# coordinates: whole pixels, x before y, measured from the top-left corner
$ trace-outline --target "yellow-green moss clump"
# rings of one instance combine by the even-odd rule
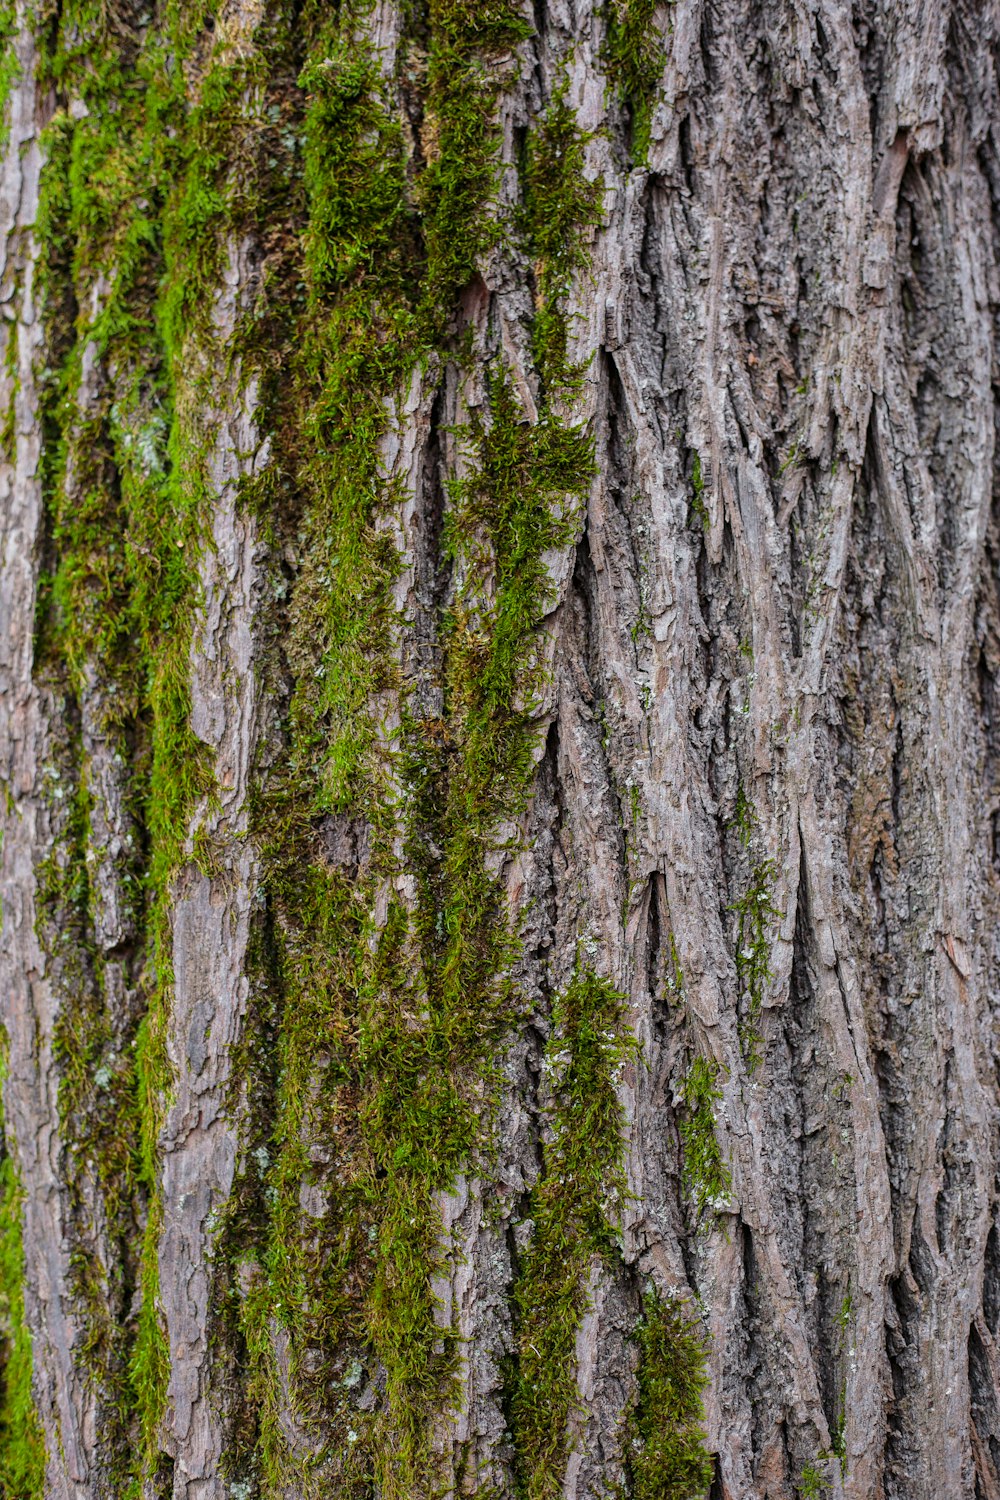
[[[18,64],[14,43],[18,31],[16,7],[12,0],[7,0],[0,4],[0,114],[3,118],[3,123],[0,129],[0,144],[5,144],[8,133],[8,122],[6,118],[6,108],[10,93],[18,73]]]
[[[632,1500],[692,1500],[705,1494],[713,1480],[714,1464],[706,1448],[703,1427],[703,1393],[708,1383],[704,1342],[698,1323],[687,1314],[680,1303],[663,1299],[651,1292],[646,1295],[644,1317],[638,1329],[639,1359],[637,1404],[631,1420],[631,1441],[626,1448]]]
[[[659,85],[666,59],[666,36],[655,23],[656,11],[664,6],[664,0],[609,0],[606,16],[607,31],[604,57],[609,82],[630,115],[632,157],[639,166],[647,163],[651,139],[651,124]]]
[[[586,177],[586,146],[589,138],[580,132],[567,98],[568,81],[564,74],[559,80],[543,119],[527,136],[522,171],[524,197],[523,224],[533,259],[536,297],[533,324],[533,353],[544,393],[553,396],[577,389],[582,373],[567,357],[568,325],[566,303],[575,276],[589,264],[589,234],[598,216],[603,183]]]
[[[682,1108],[679,1127],[682,1146],[683,1179],[686,1192],[699,1218],[708,1210],[723,1207],[728,1199],[731,1188],[731,1173],[723,1160],[716,1132],[715,1108],[723,1097],[719,1082],[719,1068],[715,1061],[698,1056],[693,1059],[682,1084]]]
[[[518,1319],[518,1357],[511,1398],[511,1415],[520,1488],[525,1500],[547,1500],[562,1493],[570,1417],[577,1404],[575,1339],[588,1305],[588,1273],[619,1255],[617,1230],[624,1204],[625,1184],[622,1142],[623,1115],[617,1092],[621,1068],[635,1050],[624,998],[607,980],[581,967],[553,1008],[553,1029],[545,1060],[552,1087],[550,1114],[551,1141],[545,1148],[543,1174],[532,1195],[533,1233],[514,1292]]]
[[[45,1454],[43,1437],[33,1400],[31,1338],[25,1322],[24,1293],[24,1258],[21,1227],[23,1191],[5,1138],[0,1166],[0,1372],[0,1495],[5,1500],[42,1500],[44,1488]]]

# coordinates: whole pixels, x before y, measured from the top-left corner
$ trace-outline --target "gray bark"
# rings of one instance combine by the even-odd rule
[[[542,1064],[554,993],[568,984],[582,945],[626,997],[639,1055],[621,1075],[627,1181],[619,1260],[594,1258],[576,1349],[577,1404],[560,1485],[566,1500],[620,1493],[644,1286],[700,1308],[708,1358],[705,1428],[719,1500],[794,1500],[817,1466],[826,1494],[860,1500],[1000,1497],[1000,1068],[1000,563],[995,384],[1000,321],[999,7],[992,1],[681,0],[656,15],[666,39],[647,166],[623,158],[624,108],[606,81],[601,11],[550,0],[503,83],[501,216],[519,203],[519,132],[539,118],[564,67],[591,178],[603,180],[602,217],[570,295],[570,346],[586,377],[564,412],[593,436],[598,461],[575,543],[547,554],[554,595],[542,628],[547,665],[530,806],[498,871],[522,949],[514,971],[529,1008],[506,1053],[495,1162],[474,1160],[439,1201],[445,1270],[435,1282],[443,1324],[457,1328],[463,1360],[457,1404],[431,1420],[448,1494],[516,1494],[503,1369],[517,1338],[511,1296],[544,1134]],[[58,1017],[78,973],[41,906],[42,873],[68,838],[65,785],[87,775],[93,930],[109,1009],[125,1025],[138,1003],[125,870],[129,775],[101,739],[101,680],[79,702],[80,736],[67,751],[67,700],[32,661],[44,529],[38,382],[47,357],[34,284],[40,131],[57,103],[37,87],[29,16],[22,16],[0,192],[2,291],[0,410],[14,399],[14,442],[0,462],[0,741],[6,1133],[23,1181],[26,1314],[33,1340],[35,1401],[47,1444],[46,1494],[78,1500],[113,1493],[105,1427],[112,1377],[88,1373],[74,1261],[83,1246],[106,1267],[107,1318],[123,1327],[121,1250],[95,1174],[75,1155],[59,1105]],[[242,1375],[214,1336],[226,1276],[216,1258],[218,1225],[250,1147],[253,1083],[233,1071],[252,995],[247,956],[262,868],[247,819],[263,743],[279,756],[283,703],[268,659],[280,560],[237,499],[238,480],[271,462],[249,385],[223,359],[239,313],[259,294],[260,246],[234,240],[191,391],[214,391],[210,547],[200,559],[201,606],[190,652],[192,722],[219,789],[191,820],[190,860],[172,881],[174,992],[166,1045],[174,1079],[161,1133],[159,1274],[170,1367],[158,1491],[186,1500],[252,1493],[226,1468]],[[383,444],[384,469],[401,487],[387,525],[402,554],[394,595],[409,623],[393,643],[404,685],[382,714],[388,736],[408,694],[431,695],[423,648],[436,637],[434,465],[453,478],[467,461],[450,431],[486,405],[486,364],[501,351],[526,414],[537,415],[526,255],[506,240],[486,256],[464,302],[473,358],[432,362],[399,394]],[[718,1142],[732,1179],[728,1198],[698,1217],[683,1186],[683,1082],[694,1055],[719,1064]],[[748,1062],[737,905],[767,875],[760,1066]],[[362,21],[392,81],[404,19],[389,3]],[[303,1476],[319,1443],[288,1398],[277,1420]],[[234,45],[252,47],[259,6],[227,5]],[[275,1363],[287,1372],[286,1331],[274,1322]],[[211,872],[195,864],[197,838],[211,839]],[[303,1183],[302,1220],[323,1213]]]

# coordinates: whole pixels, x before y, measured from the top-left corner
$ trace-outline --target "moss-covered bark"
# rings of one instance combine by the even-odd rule
[[[996,875],[975,781],[995,772],[991,361],[996,210],[995,14],[971,35],[959,0],[936,41],[900,0],[858,9],[632,0],[582,8],[441,0],[406,7],[269,0],[23,0],[0,8],[6,164],[0,190],[3,602],[0,685],[7,1144],[0,1165],[0,1496],[428,1500],[433,1496],[661,1500],[698,1494],[926,1496],[996,1488],[994,1085],[988,1062]]]

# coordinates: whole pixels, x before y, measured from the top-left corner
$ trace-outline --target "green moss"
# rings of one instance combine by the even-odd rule
[[[804,461],[805,457],[801,439],[797,439],[793,444],[778,469],[778,477],[782,476],[787,472],[796,468]]]
[[[253,1133],[225,1227],[226,1253],[239,1281],[223,1293],[230,1334],[250,1375],[243,1423],[228,1460],[231,1473],[277,1495],[292,1467],[307,1488],[410,1498],[435,1488],[430,1419],[453,1404],[458,1349],[433,1293],[434,1276],[446,1270],[439,1199],[490,1150],[499,1057],[518,1016],[509,971],[515,948],[495,867],[503,825],[523,810],[534,769],[532,713],[542,679],[536,630],[550,599],[544,551],[572,540],[580,497],[593,472],[592,443],[548,412],[530,424],[500,363],[492,370],[486,402],[460,433],[466,472],[449,483],[442,549],[463,582],[439,622],[439,714],[407,702],[394,658],[400,623],[391,593],[399,567],[388,520],[402,495],[381,471],[380,440],[414,370],[461,357],[464,342],[454,320],[459,294],[506,231],[498,219],[499,137],[493,122],[505,52],[530,31],[515,8],[436,4],[426,14],[425,165],[415,173],[389,84],[348,17],[313,22],[304,69],[302,261],[290,243],[279,288],[302,283],[299,306],[264,295],[260,324],[289,354],[283,380],[264,379],[264,411],[275,442],[275,464],[247,496],[265,525],[300,557],[277,674],[291,673],[286,759],[265,771],[253,820],[266,878],[256,965],[260,995],[244,1045],[259,1077],[264,1047],[275,1057],[254,1110],[274,1128]],[[278,1415],[285,1402],[273,1354],[276,1329],[289,1339],[291,1404],[313,1447],[313,1459],[289,1455]],[[323,852],[331,829],[363,851],[344,869]],[[382,897],[402,859],[417,885],[409,902]],[[379,706],[401,704],[400,730],[387,736]],[[303,1182],[323,1204],[313,1221],[302,1220]],[[385,1395],[360,1412],[357,1398],[377,1377]],[[568,219],[558,264],[569,265]]]
[[[716,1106],[723,1096],[718,1083],[719,1066],[712,1060],[699,1056],[693,1059],[682,1084],[682,1114],[679,1127],[682,1146],[683,1178],[685,1189],[699,1217],[708,1209],[716,1209],[725,1205],[731,1190],[731,1175],[723,1160],[716,1133]]]
[[[719,1064],[713,1059],[695,1055],[681,1083],[681,1110],[678,1124],[682,1155],[682,1176],[685,1190],[699,1221],[707,1209],[720,1209],[728,1199],[731,1189],[731,1174],[723,1159],[716,1132],[716,1107],[723,1097],[719,1082]],[[672,973],[668,971],[666,985],[668,995],[684,1002],[684,979],[675,939],[671,932],[669,942]]]
[[[382,474],[378,445],[415,368],[446,353],[457,295],[502,231],[495,218],[499,141],[489,122],[500,79],[494,62],[528,30],[512,7],[472,12],[455,5],[430,7],[426,103],[427,164],[415,183],[390,90],[349,20],[316,22],[303,72],[304,260],[290,248],[282,279],[302,282],[302,305],[279,310],[266,291],[260,322],[288,346],[290,378],[264,384],[265,411],[276,442],[274,470],[248,496],[266,525],[291,538],[302,563],[292,591],[283,657],[294,678],[287,721],[288,759],[265,774],[254,819],[265,871],[260,1004],[244,1045],[255,1049],[273,1027],[275,1064],[268,1087],[275,1128],[248,1141],[248,1164],[227,1215],[226,1251],[248,1293],[224,1292],[230,1327],[250,1366],[244,1424],[229,1460],[232,1474],[257,1475],[265,1493],[278,1493],[292,1463],[306,1484],[408,1497],[434,1486],[429,1420],[453,1401],[457,1347],[433,1297],[433,1276],[444,1267],[438,1198],[488,1145],[497,1060],[516,1015],[508,973],[513,947],[499,886],[489,864],[501,822],[522,808],[533,769],[529,718],[539,671],[532,639],[550,589],[541,553],[570,539],[576,497],[593,472],[591,443],[553,419],[528,424],[500,367],[493,373],[487,406],[463,432],[468,472],[449,488],[445,549],[461,566],[463,589],[440,625],[444,717],[422,718],[404,703],[401,731],[387,740],[376,714],[400,689],[393,644],[399,627],[391,592],[399,564],[385,520],[401,496]],[[292,1406],[314,1445],[314,1460],[289,1457],[277,1415],[283,1403],[273,1349],[276,1326],[289,1337]],[[324,829],[331,823],[366,846],[361,868],[345,872],[324,857]],[[382,883],[399,868],[398,831],[417,884],[415,903],[392,902],[376,916]],[[379,1370],[386,1395],[368,1414],[357,1410],[357,1396]],[[304,1223],[299,1200],[304,1181],[321,1196],[319,1218]],[[334,1163],[314,1159],[319,1140],[335,1144]]]
[[[46,70],[61,107],[80,95],[88,113],[60,107],[48,132],[41,219],[51,369],[44,409],[50,571],[39,622],[40,658],[71,707],[97,678],[107,705],[105,733],[134,771],[129,797],[138,846],[120,871],[134,909],[133,980],[144,1014],[116,1057],[91,907],[92,792],[79,742],[63,747],[73,794],[50,884],[48,941],[62,924],[67,994],[60,1044],[63,1119],[80,1148],[94,1151],[104,1203],[115,1205],[131,1289],[114,1318],[84,1227],[74,1251],[96,1377],[121,1409],[120,1452],[140,1457],[114,1481],[156,1488],[168,1360],[158,1303],[159,1139],[172,1084],[165,1045],[172,990],[170,888],[190,849],[191,814],[213,794],[205,760],[189,728],[188,656],[208,507],[203,468],[210,434],[207,350],[260,383],[259,418],[271,441],[271,462],[243,491],[273,549],[275,596],[288,594],[266,690],[284,707],[281,753],[263,752],[251,823],[263,873],[250,963],[254,994],[236,1071],[251,1090],[242,1168],[223,1221],[217,1260],[218,1356],[231,1358],[241,1401],[227,1473],[268,1497],[283,1493],[292,1474],[307,1493],[402,1500],[433,1493],[439,1478],[429,1434],[456,1399],[457,1335],[434,1297],[435,1278],[448,1269],[440,1198],[490,1160],[502,1053],[520,1018],[510,969],[517,949],[496,870],[530,792],[543,668],[539,626],[551,601],[545,552],[572,543],[593,469],[593,444],[556,409],[581,375],[567,358],[566,296],[587,262],[586,233],[596,220],[601,187],[584,177],[585,145],[560,85],[525,148],[523,214],[503,221],[497,106],[508,54],[531,30],[513,4],[436,3],[409,20],[399,57],[424,49],[422,159],[414,157],[383,62],[364,45],[351,8],[274,6],[265,20],[267,55],[228,63],[207,35],[218,6],[172,4],[147,28],[116,27],[106,5],[69,0],[45,35]],[[550,1147],[517,1303],[543,1364],[522,1343],[517,1405],[521,1471],[541,1495],[556,1458],[537,1401],[572,1409],[572,1341],[592,1257],[611,1255],[623,1184],[615,1072],[629,1051],[620,996],[588,970],[556,1004],[555,1025],[569,1052],[559,1071]],[[439,611],[434,710],[408,692],[398,665],[396,515],[403,493],[384,473],[380,446],[416,371],[426,383],[467,352],[459,302],[479,266],[516,232],[536,264],[535,355],[540,391],[539,420],[529,421],[501,360],[493,364],[482,403],[458,433],[463,475],[448,482],[441,552],[456,586]],[[209,322],[227,236],[248,230],[268,247],[262,291],[228,351],[215,351]],[[95,354],[105,379],[82,412],[76,394]],[[555,1259],[578,1222],[583,1236],[568,1270]],[[288,1451],[289,1404],[311,1451]]]
[[[693,1500],[707,1492],[714,1475],[714,1463],[706,1448],[703,1426],[703,1393],[708,1384],[704,1338],[697,1320],[689,1317],[680,1303],[660,1299],[652,1290],[645,1298],[644,1317],[638,1328],[639,1360],[636,1407],[629,1423],[630,1440],[626,1446],[632,1500]]]
[[[375,58],[335,34],[322,36],[316,50],[321,60],[307,66],[300,77],[309,99],[304,120],[304,179],[309,217],[305,237],[306,322],[297,366],[299,450],[289,454],[306,500],[300,539],[305,564],[293,600],[294,641],[291,660],[297,679],[290,724],[297,779],[310,782],[309,763],[321,744],[322,770],[313,810],[341,810],[379,779],[375,727],[369,706],[373,696],[392,687],[395,673],[386,647],[395,625],[390,586],[399,568],[395,550],[379,520],[390,499],[377,452],[387,421],[386,400],[397,393],[421,350],[411,279],[414,242],[407,199],[402,129],[387,108]]]
[[[773,975],[771,964],[771,948],[775,923],[782,920],[784,914],[773,904],[776,868],[773,858],[752,859],[743,893],[730,908],[737,916],[735,964],[743,1002],[739,1028],[748,1070],[753,1073],[761,1062],[763,1040],[760,1026],[764,998]],[[742,849],[749,855],[757,821],[753,806],[742,783],[738,786],[734,814],[728,826],[736,835]]]
[[[536,298],[533,326],[533,353],[540,378],[546,392],[578,386],[583,373],[567,360],[568,329],[565,302],[575,275],[589,263],[589,249],[584,232],[597,222],[603,183],[585,177],[587,136],[578,130],[575,114],[567,102],[568,80],[564,74],[558,82],[542,122],[528,134],[522,168],[524,198],[523,223],[534,262]]]
[[[801,1500],[820,1500],[831,1491],[832,1486],[825,1472],[826,1460],[821,1457],[820,1461],[825,1466],[821,1468],[818,1463],[807,1463],[803,1468],[797,1489]]]
[[[557,424],[527,424],[502,373],[491,384],[489,412],[465,433],[473,468],[451,491],[446,545],[466,561],[466,583],[443,626],[447,721],[407,719],[401,766],[406,794],[406,858],[419,883],[415,910],[394,902],[379,923],[375,920],[376,880],[391,858],[374,796],[367,806],[373,872],[352,881],[323,865],[309,831],[318,816],[347,816],[360,787],[377,788],[384,773],[363,719],[354,720],[354,782],[342,781],[333,813],[321,765],[306,806],[277,778],[264,812],[271,823],[265,854],[275,917],[276,986],[281,1010],[276,1130],[267,1145],[268,1230],[255,1258],[270,1290],[244,1304],[238,1313],[243,1339],[257,1360],[253,1393],[269,1486],[277,1488],[288,1461],[274,1416],[277,1404],[268,1331],[259,1320],[277,1315],[291,1333],[299,1415],[321,1432],[319,1387],[358,1364],[384,1371],[386,1409],[367,1419],[352,1408],[349,1386],[332,1414],[340,1433],[339,1483],[359,1483],[370,1471],[386,1495],[416,1495],[432,1482],[428,1417],[451,1403],[457,1362],[453,1330],[440,1322],[431,1282],[443,1266],[438,1198],[488,1143],[496,1063],[516,1015],[507,970],[514,951],[499,886],[487,863],[501,822],[522,808],[531,776],[532,635],[549,597],[542,552],[570,534],[555,507],[591,473],[590,445]],[[304,1239],[298,1198],[303,1178],[323,1183],[328,1196],[322,1224]],[[337,1141],[336,1182],[310,1168],[309,1143],[324,1138]],[[292,712],[304,714],[315,705],[318,677],[305,675]],[[310,1099],[319,1036],[328,1058],[320,1091]],[[343,555],[348,512],[329,542]]]
[[[499,183],[499,132],[494,113],[503,75],[499,59],[534,31],[510,0],[490,0],[476,7],[463,0],[431,0],[428,11],[429,35],[426,110],[427,164],[417,192],[427,261],[420,302],[428,333],[434,342],[455,311],[455,298],[472,277],[478,260],[501,241],[503,231],[495,216]]]
[[[692,461],[692,492],[691,515],[706,532],[709,527],[709,518],[707,508],[704,501],[704,490],[705,486],[700,455],[695,451]]]
[[[530,1215],[535,1229],[513,1292],[518,1316],[517,1363],[510,1404],[520,1491],[527,1500],[544,1500],[562,1493],[570,1417],[577,1404],[575,1339],[588,1305],[587,1279],[592,1263],[613,1259],[617,1252],[616,1227],[622,1211],[626,1188],[622,1151],[623,1115],[617,1092],[621,1068],[634,1053],[624,997],[607,981],[588,969],[579,969],[553,1009],[553,1028],[544,1063],[552,1088],[543,1174],[532,1194]]]
[[[538,660],[533,660],[531,636],[549,602],[550,584],[543,554],[551,548],[568,545],[576,532],[578,499],[593,474],[593,447],[588,436],[544,413],[536,426],[526,422],[503,371],[497,368],[490,383],[490,425],[475,418],[469,430],[481,460],[468,478],[450,485],[452,507],[446,519],[446,547],[454,557],[462,550],[471,566],[465,586],[447,624],[449,635],[448,685],[450,710],[462,718],[466,737],[463,757],[472,808],[478,799],[493,817],[517,809],[531,773],[531,741],[524,729],[534,707],[531,689],[540,686]],[[498,806],[496,798],[508,785],[516,801]],[[515,702],[515,690],[529,702],[523,706]],[[497,770],[507,774],[498,785]]]
[[[14,45],[14,40],[18,30],[15,0],[4,0],[0,5],[0,144],[4,144],[7,138],[9,126],[7,119],[7,104],[14,84],[18,76],[18,61]]]
[[[654,24],[654,16],[662,0],[610,0],[607,16],[607,34],[604,57],[607,76],[621,103],[629,112],[631,120],[631,147],[633,159],[637,165],[644,165],[648,158],[652,117],[666,57],[666,38]]]
[[[252,816],[265,874],[263,927],[255,937],[253,970],[259,994],[245,1043],[248,1075],[264,1083],[273,1124],[247,1141],[247,1167],[228,1209],[222,1242],[237,1281],[221,1290],[223,1310],[244,1366],[245,1412],[227,1463],[233,1475],[254,1475],[264,1494],[279,1494],[291,1467],[305,1486],[336,1481],[344,1495],[367,1492],[375,1454],[374,1417],[356,1414],[340,1376],[364,1349],[380,1231],[377,1186],[388,1168],[365,1149],[368,1130],[358,1111],[366,1083],[381,998],[395,995],[395,1025],[405,984],[393,945],[405,938],[393,913],[379,934],[372,917],[376,872],[383,872],[394,818],[372,699],[396,683],[389,649],[396,618],[390,590],[399,564],[380,522],[393,496],[382,475],[377,448],[387,422],[386,403],[408,376],[422,349],[412,273],[421,253],[412,228],[402,130],[388,107],[376,59],[337,26],[319,22],[300,79],[306,106],[294,129],[303,142],[303,236],[289,239],[279,285],[266,287],[259,320],[262,343],[287,348],[290,379],[265,375],[262,412],[274,432],[276,462],[246,495],[265,525],[279,531],[290,517],[302,565],[291,600],[284,666],[295,678],[287,719],[289,758],[266,775]],[[371,816],[372,871],[354,881],[325,861],[319,836],[323,818],[350,817],[358,804]],[[273,1346],[277,1329],[290,1341],[290,1400],[315,1445],[315,1460],[290,1455],[278,1414],[286,1403]],[[419,1465],[412,1425],[402,1456],[384,1450],[386,1468],[414,1471]],[[299,1199],[303,1183],[314,1185],[325,1205],[318,1219],[304,1224]],[[329,1141],[338,1155],[335,1174],[311,1161],[312,1142]],[[272,1047],[276,1066],[263,1066],[256,1048]],[[301,286],[301,297],[287,301],[288,279]]]
[[[72,814],[54,813],[63,838],[52,868],[44,872],[42,925],[64,993],[56,1039],[63,1127],[75,1159],[92,1164],[116,1253],[113,1283],[107,1285],[82,1196],[72,1199],[74,1289],[85,1310],[87,1363],[109,1414],[104,1437],[116,1485],[156,1473],[168,1358],[158,1305],[158,1141],[172,1084],[164,1043],[172,992],[171,881],[187,858],[190,815],[212,790],[204,752],[190,729],[189,643],[197,602],[197,559],[206,528],[205,457],[212,433],[198,389],[212,302],[221,272],[224,233],[235,220],[226,195],[249,79],[242,65],[204,65],[195,103],[190,102],[184,69],[216,7],[169,6],[156,27],[120,25],[104,5],[76,0],[41,32],[41,74],[61,105],[80,97],[86,111],[58,108],[46,135],[38,229],[49,363],[43,386],[44,478],[50,575],[40,603],[38,660],[74,723],[84,694],[102,705],[97,730],[130,774],[124,805],[133,827],[132,848],[118,857],[116,876],[126,899],[128,981],[143,1001],[145,1017],[122,1034],[94,936],[88,861],[94,855],[89,767],[78,740],[61,747],[62,780],[71,783]]]
[[[2,358],[4,373],[8,383],[9,395],[6,408],[0,420],[0,445],[6,453],[14,453],[17,397],[20,383],[18,366],[19,354],[17,329],[8,325],[3,334],[4,345]]]
[[[9,1144],[5,1138],[0,1169],[0,1495],[5,1500],[41,1500],[44,1490],[45,1452],[44,1439],[32,1392],[32,1340],[25,1321],[24,1290],[25,1266],[21,1226],[23,1192]]]
[[[731,907],[737,916],[736,969],[742,992],[744,1004],[740,1022],[740,1033],[749,1072],[755,1071],[761,1061],[763,1041],[760,1025],[764,998],[773,975],[771,964],[772,929],[784,915],[774,904],[775,864],[771,858],[763,858],[753,864],[745,891]]]
[[[464,1130],[449,1082],[427,1076],[434,1057],[426,1036],[407,1028],[403,1008],[409,990],[397,947],[406,937],[406,914],[397,906],[380,932],[346,883],[313,870],[309,878],[310,909],[286,892],[279,899],[279,979],[286,1008],[279,1044],[276,1130],[262,1153],[268,1231],[255,1263],[253,1294],[242,1307],[243,1333],[251,1353],[260,1450],[269,1487],[278,1488],[290,1462],[276,1418],[281,1400],[275,1377],[272,1329],[275,1320],[291,1337],[294,1406],[303,1423],[315,1425],[317,1403],[340,1429],[338,1481],[347,1491],[377,1464],[384,1494],[417,1493],[429,1463],[423,1415],[446,1397],[452,1370],[450,1338],[436,1327],[428,1274],[437,1265],[436,1216],[429,1196],[442,1177],[436,1153],[456,1150]],[[351,1411],[346,1385],[331,1412],[327,1392],[333,1375],[339,1385],[353,1361],[367,1368],[376,1357],[385,1371],[392,1427]],[[322,1187],[326,1211],[314,1225],[303,1224],[300,1197],[303,1181]],[[336,1147],[336,1179],[314,1169],[311,1146],[325,1137]],[[317,1038],[329,1061],[317,1068]]]

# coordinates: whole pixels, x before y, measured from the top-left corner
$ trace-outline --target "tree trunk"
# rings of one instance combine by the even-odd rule
[[[998,0],[641,0],[327,5],[305,0],[3,0],[4,144],[0,199],[0,741],[5,1078],[0,1196],[0,1494],[6,1498],[595,1500],[1000,1499],[1000,925],[1000,504],[994,497],[1000,226]]]

